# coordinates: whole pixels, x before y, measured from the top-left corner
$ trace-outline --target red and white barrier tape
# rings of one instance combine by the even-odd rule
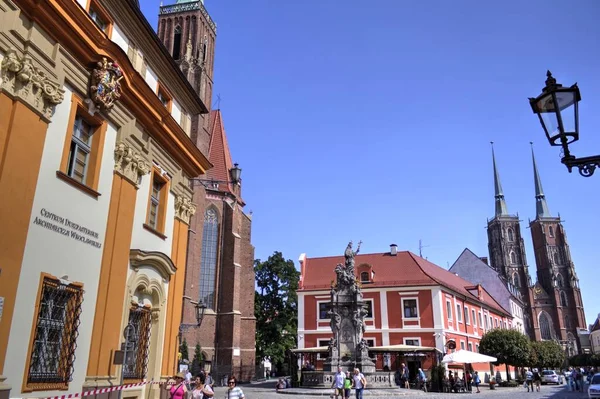
[[[167,382],[145,381],[146,382],[135,383],[103,388],[95,389],[96,390],[83,391],[78,393],[62,395],[63,396],[57,396],[41,398],[28,398],[31,399],[70,399],[90,396],[93,395],[102,394],[111,392],[124,390],[129,388],[141,386],[149,384],[155,384],[162,385],[167,384]]]

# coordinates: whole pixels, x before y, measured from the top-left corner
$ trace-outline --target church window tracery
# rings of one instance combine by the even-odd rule
[[[173,54],[173,59],[178,60],[180,57],[181,40],[182,36],[182,30],[180,24],[175,27],[174,33],[173,46],[172,56]]]
[[[555,252],[553,256],[554,263],[558,265],[559,263],[560,265],[560,257],[558,253],[559,252]]]
[[[514,232],[512,228],[508,228],[507,233],[509,243],[514,241]]]
[[[521,287],[520,286],[520,283],[518,273],[516,272],[514,272],[512,276],[512,285],[517,288]]]
[[[560,304],[563,308],[564,307],[568,306],[567,297],[565,292],[563,291],[561,291],[560,294]]]
[[[552,338],[552,332],[551,328],[550,319],[547,313],[543,311],[539,314],[539,323],[541,339],[544,340],[551,340]]]
[[[556,276],[557,286],[561,288],[564,286],[564,279],[562,275],[560,274],[559,274]]]
[[[200,269],[200,298],[209,309],[215,309],[215,293],[216,275],[218,252],[219,223],[216,209],[210,208],[205,211],[202,241],[202,253]]]
[[[515,252],[513,252],[511,251],[509,256],[510,258],[510,262],[511,264],[515,264],[517,263],[516,256]]]

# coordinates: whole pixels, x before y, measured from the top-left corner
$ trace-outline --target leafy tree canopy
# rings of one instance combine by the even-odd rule
[[[502,329],[498,328],[490,331],[484,334],[479,344],[480,353],[495,357],[499,360],[495,364],[503,364],[521,367],[527,366],[530,359],[530,343],[528,338],[519,331],[511,329]]]
[[[531,350],[530,365],[540,368],[554,368],[561,367],[565,360],[565,353],[563,348],[557,341],[538,341],[534,342],[531,342]]]
[[[274,364],[280,364],[284,362],[286,352],[296,346],[297,326],[297,292],[300,273],[296,270],[293,260],[285,260],[281,252],[275,252],[265,261],[255,260],[254,266],[257,290],[255,297],[256,337],[256,359],[257,363],[268,356]]]

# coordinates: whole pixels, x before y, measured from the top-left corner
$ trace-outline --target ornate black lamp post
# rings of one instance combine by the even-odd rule
[[[241,174],[242,170],[236,162],[233,167],[229,170],[230,176],[230,180],[219,180],[211,179],[193,178],[189,180],[199,182],[206,188],[211,188],[216,189],[220,183],[225,184],[236,184],[240,183],[241,179]]]
[[[195,307],[196,314],[197,326],[201,326],[205,312],[206,308],[206,305],[201,301],[199,302],[191,302]]]
[[[564,87],[556,81],[551,72],[547,71],[546,85],[538,97],[529,99],[533,111],[539,118],[547,138],[551,146],[561,146],[563,151],[562,163],[567,167],[570,173],[575,166],[583,177],[592,176],[596,168],[600,166],[600,156],[594,156],[578,158],[571,154],[568,146],[579,139],[578,103],[581,99],[580,93],[577,83],[569,87]]]

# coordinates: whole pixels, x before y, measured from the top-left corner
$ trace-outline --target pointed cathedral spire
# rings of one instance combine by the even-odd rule
[[[547,203],[545,197],[542,186],[540,177],[538,171],[534,153],[533,148],[533,142],[530,142],[532,154],[533,167],[534,175],[535,187],[536,209],[536,214],[537,218],[546,218],[551,217]]]
[[[500,180],[500,178],[496,163],[494,150],[493,141],[489,143],[491,143],[492,147],[492,153],[493,165],[494,177],[495,199],[495,216],[507,216],[508,214],[507,208]]]

